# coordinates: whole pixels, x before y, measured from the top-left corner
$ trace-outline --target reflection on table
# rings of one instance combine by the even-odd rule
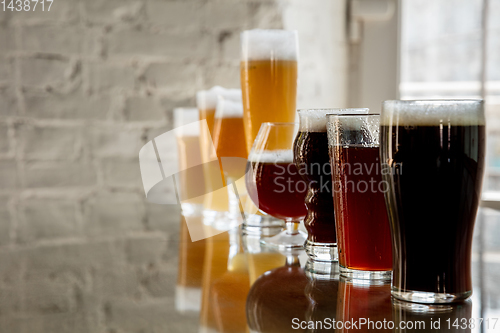
[[[390,282],[346,279],[339,276],[337,264],[308,261],[302,250],[285,253],[274,252],[260,244],[258,236],[242,235],[240,227],[198,242],[191,242],[186,228],[182,225],[176,306],[179,311],[200,311],[200,332],[257,332],[261,333],[300,332],[365,332],[373,329],[378,332],[413,332],[417,331],[434,332],[480,332],[468,324],[472,314],[472,301],[452,305],[432,306],[401,302],[391,299]]]

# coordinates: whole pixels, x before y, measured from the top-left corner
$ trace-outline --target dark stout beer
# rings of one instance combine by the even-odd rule
[[[471,276],[471,249],[475,219],[480,198],[485,162],[485,137],[484,114],[482,101],[385,101],[381,129],[381,159],[389,164],[393,171],[384,176],[391,189],[386,195],[393,232],[394,256],[393,293],[395,297],[412,301],[438,303],[455,301],[469,297],[472,293]],[[428,293],[426,298],[421,297],[422,293]]]
[[[317,132],[299,131],[294,144],[294,161],[299,173],[307,183],[309,187],[309,191],[306,197],[305,201],[307,208],[307,213],[304,223],[308,233],[308,240],[312,242],[327,243],[336,243],[336,237],[333,202],[332,197],[331,170],[328,152],[328,140],[325,126],[325,132]]]
[[[398,164],[398,170],[394,170],[394,175],[388,177],[395,195],[395,205],[392,209],[399,222],[394,225],[396,233],[396,251],[395,260],[399,261],[398,265],[406,269],[394,271],[394,283],[397,288],[438,293],[463,293],[471,290],[471,252],[472,238],[476,213],[481,193],[482,178],[484,169],[485,139],[485,126],[438,126],[401,126],[397,127],[381,126],[382,146],[392,148],[393,154],[389,155],[387,150],[383,152],[384,159],[389,159]],[[405,286],[400,285],[400,281],[407,281]]]

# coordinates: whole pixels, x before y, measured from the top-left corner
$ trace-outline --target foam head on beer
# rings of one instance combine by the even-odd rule
[[[216,109],[218,101],[218,96],[222,96],[224,98],[231,99],[237,99],[237,98],[241,99],[241,89],[227,89],[220,86],[215,86],[208,90],[204,90],[197,92],[196,97],[197,105],[199,109],[208,110],[212,109],[212,110]]]
[[[251,152],[248,158],[248,162],[263,163],[267,163],[271,164],[276,163],[293,163],[293,150],[270,150],[268,151],[263,151]]]
[[[367,108],[351,108],[343,109],[337,108],[339,109],[308,109],[298,110],[300,121],[299,132],[327,132],[327,115],[332,114],[367,114],[370,110]]]
[[[432,126],[441,125],[470,126],[481,125],[485,125],[485,119],[483,109],[483,100],[426,100],[419,101],[403,100],[389,100],[383,102],[383,111],[381,117],[381,126],[392,126],[394,121],[393,115],[397,113],[397,125]]]
[[[174,127],[177,136],[199,136],[200,132],[200,127],[196,122],[200,121],[199,120],[199,111],[195,108],[174,108]],[[193,123],[196,123],[192,126],[185,126]]]
[[[255,29],[245,31],[241,33],[242,56],[242,61],[255,60],[267,60],[271,59],[284,60],[298,60],[298,42],[297,31],[281,30],[273,30]]]
[[[243,118],[243,106],[241,96],[241,90],[239,96],[234,96],[233,95],[234,99],[225,98],[219,95],[215,115],[215,119],[230,118]]]
[[[328,121],[327,125],[328,129],[328,141],[329,147],[340,146],[347,146],[378,147],[379,143],[380,123],[380,114],[358,114],[348,113],[346,114],[334,114],[328,115]]]

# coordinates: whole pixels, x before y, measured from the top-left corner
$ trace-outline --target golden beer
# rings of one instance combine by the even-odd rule
[[[218,212],[224,212],[228,210],[228,196],[227,189],[224,188],[225,184],[224,179],[220,165],[220,160],[215,160],[211,154],[213,145],[214,129],[214,120],[216,109],[218,96],[237,96],[241,94],[239,90],[235,89],[226,89],[216,86],[208,90],[198,92],[196,97],[200,120],[205,119],[209,130],[208,132],[204,126],[201,126],[200,137],[200,147],[202,156],[205,181],[206,194],[204,198],[203,206],[205,211]]]
[[[275,30],[250,30],[242,33],[242,60],[240,66],[241,87],[243,92],[244,120],[247,151],[249,152],[263,122],[294,122],[296,109],[298,47],[297,36],[295,31]]]
[[[243,177],[245,171],[247,154],[245,141],[243,119],[243,112],[241,99],[230,100],[220,97],[219,100],[215,117],[214,138],[214,143],[218,158],[235,158],[237,159],[223,160],[223,170],[226,176],[235,180]]]
[[[183,214],[187,214],[191,215],[201,207],[203,203],[204,185],[204,175],[201,167],[202,161],[200,154],[200,136],[199,129],[193,127],[182,131],[178,131],[176,136],[177,140],[179,163],[179,169],[180,197]],[[175,127],[178,128],[189,123],[198,121],[198,113],[197,109],[189,108],[176,108],[174,111],[174,117]],[[200,167],[191,167],[193,166],[200,166]]]

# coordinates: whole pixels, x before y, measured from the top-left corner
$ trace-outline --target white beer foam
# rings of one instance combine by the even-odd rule
[[[271,151],[267,151],[251,152],[248,158],[249,162],[270,163],[293,163],[293,150],[273,150]]]
[[[327,132],[327,114],[365,114],[369,113],[369,108],[337,108],[335,109],[310,109],[298,110],[299,117],[300,121],[299,131],[306,132]]]
[[[383,103],[381,118],[381,125],[389,126],[397,124],[401,126],[434,126],[442,124],[444,125],[449,124],[457,126],[485,125],[484,106],[483,101],[479,100],[428,100],[416,101],[390,100]]]
[[[297,31],[283,30],[271,30],[255,29],[253,30],[248,30],[241,33],[242,59],[243,61],[254,60],[298,60],[298,36]]]
[[[215,119],[228,118],[243,118],[243,106],[241,93],[238,98],[233,99],[233,100],[219,96],[216,110],[215,115]]]
[[[234,99],[241,98],[241,89],[227,89],[220,86],[215,86],[208,90],[198,91],[196,95],[197,107],[204,110],[209,109],[215,109],[217,105],[218,100],[218,96],[222,96],[222,97],[230,99]]]
[[[184,136],[198,136],[200,133],[200,127],[198,123],[199,119],[199,114],[198,109],[194,108],[174,108],[174,128],[182,128],[178,131],[176,131],[177,135]],[[185,126],[189,124],[194,124],[191,126]]]

